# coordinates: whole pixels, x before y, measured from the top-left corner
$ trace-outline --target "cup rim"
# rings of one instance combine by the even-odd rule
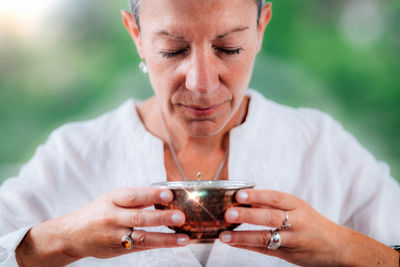
[[[180,181],[162,182],[152,183],[151,186],[153,187],[171,189],[193,189],[197,190],[206,189],[215,189],[230,190],[234,189],[236,190],[248,188],[253,188],[256,184],[251,181],[243,181],[221,180],[195,180],[191,181]]]

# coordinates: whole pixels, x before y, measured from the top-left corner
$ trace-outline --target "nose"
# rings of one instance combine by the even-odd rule
[[[187,89],[191,90],[198,93],[207,94],[219,87],[219,81],[218,64],[217,60],[212,53],[207,51],[202,49],[202,51],[197,51],[192,54],[191,60],[186,76],[186,85]]]

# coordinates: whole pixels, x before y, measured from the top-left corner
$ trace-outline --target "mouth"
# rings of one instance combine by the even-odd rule
[[[210,116],[214,113],[216,112],[216,111],[222,104],[213,105],[209,106],[203,106],[189,105],[185,105],[181,104],[181,106],[185,108],[187,110],[193,115],[194,115],[197,117],[206,117]]]

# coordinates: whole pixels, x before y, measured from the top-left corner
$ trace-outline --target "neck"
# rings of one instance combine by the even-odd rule
[[[228,148],[229,138],[229,129],[225,129],[217,134],[209,137],[192,137],[187,135],[178,127],[172,128],[170,125],[172,124],[167,124],[168,132],[169,132],[172,144],[175,150],[178,155],[182,153],[189,154],[195,154],[201,157],[205,157],[211,153],[215,153],[217,151],[224,151]],[[176,128],[180,130],[171,130]]]

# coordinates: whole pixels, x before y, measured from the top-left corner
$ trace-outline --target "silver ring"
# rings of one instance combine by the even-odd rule
[[[289,217],[288,212],[285,212],[285,218],[280,228],[282,230],[283,230],[287,229],[291,227],[291,224],[289,222]]]
[[[130,232],[128,235],[124,235],[121,239],[121,243],[123,247],[129,250],[133,248],[133,240],[131,238],[131,234],[134,232]]]
[[[267,247],[269,249],[274,250],[278,249],[281,245],[281,237],[278,231],[274,230],[275,231],[270,230],[271,234],[271,237],[269,243]]]

